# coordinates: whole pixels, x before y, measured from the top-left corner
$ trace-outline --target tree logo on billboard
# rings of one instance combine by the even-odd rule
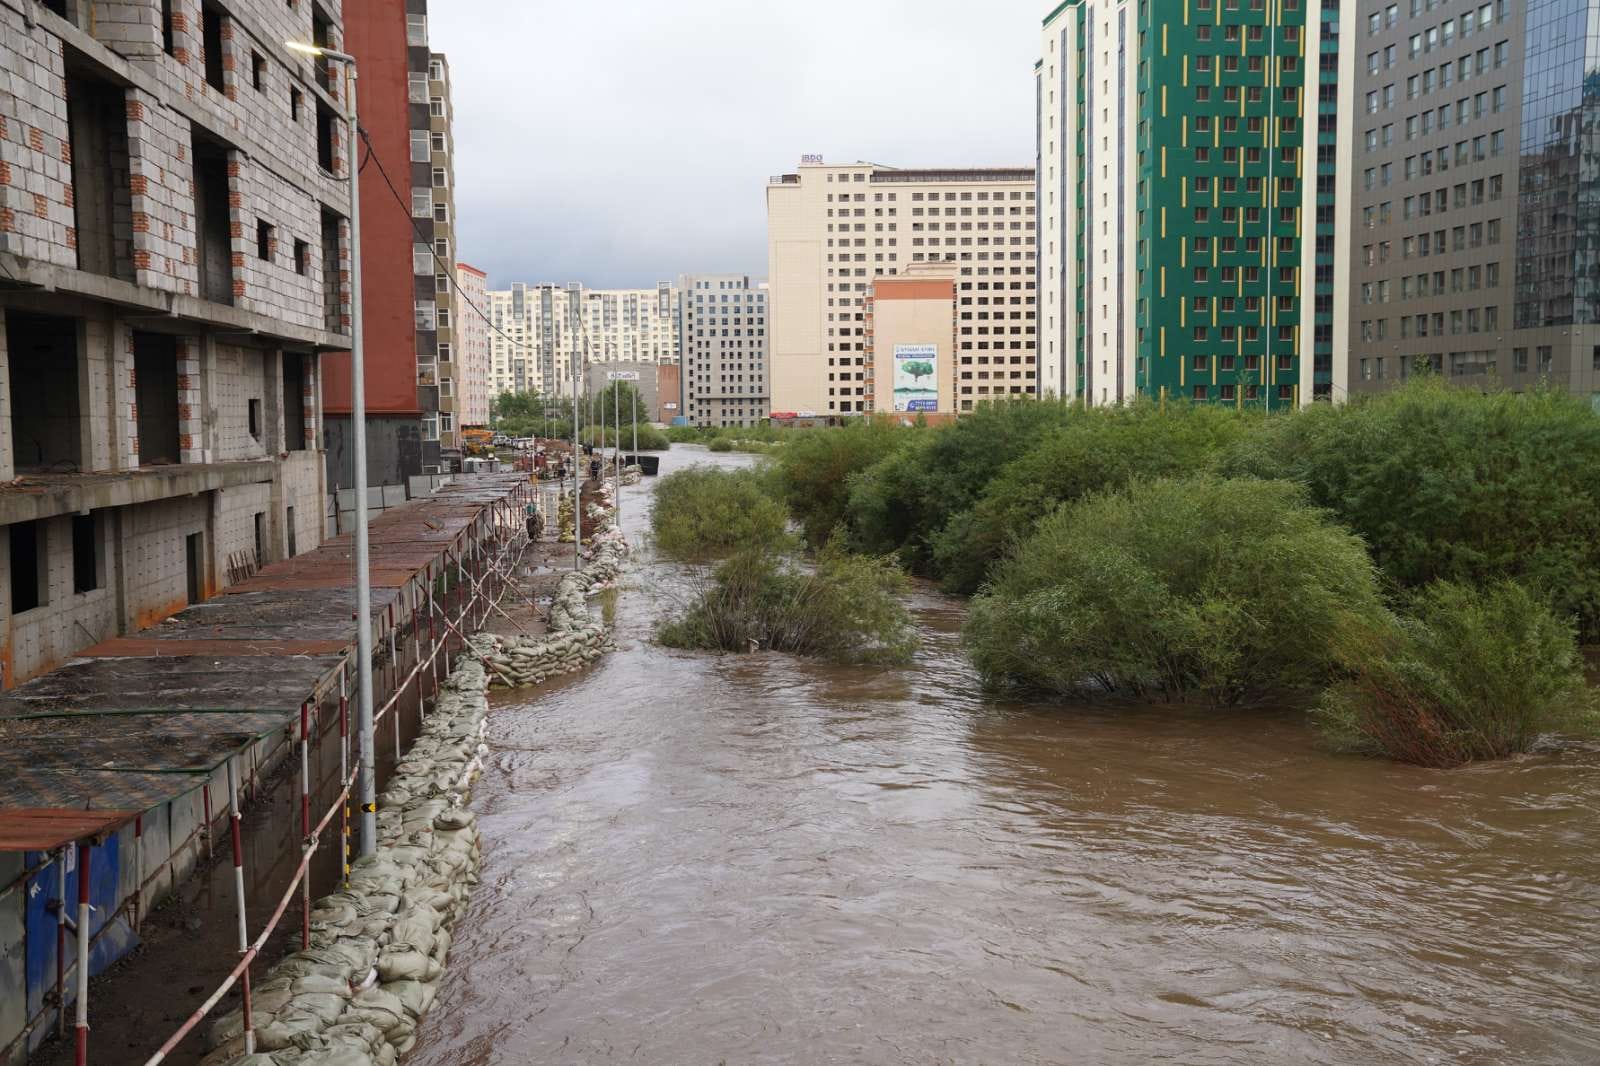
[[[893,410],[897,412],[934,412],[938,410],[937,347],[931,344],[896,344],[894,348],[894,369]]]

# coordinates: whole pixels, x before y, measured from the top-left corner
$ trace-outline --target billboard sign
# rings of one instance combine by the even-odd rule
[[[937,346],[932,344],[896,344],[894,349],[893,406],[894,412],[936,412],[938,407],[937,362]]]

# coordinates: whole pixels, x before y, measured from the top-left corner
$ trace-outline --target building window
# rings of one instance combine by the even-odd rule
[[[421,162],[425,163],[430,160],[429,135],[427,131],[414,130],[410,131],[410,161],[415,162]]]
[[[11,600],[11,615],[17,615],[44,605],[47,601],[44,569],[41,565],[41,523],[36,521],[14,523],[8,527],[10,546]]]

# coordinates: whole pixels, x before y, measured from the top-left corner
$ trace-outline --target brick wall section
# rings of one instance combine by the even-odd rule
[[[65,96],[64,53],[60,40],[36,26],[30,31],[19,11],[0,5],[0,71],[5,73],[9,91],[0,91],[0,250],[66,267],[76,267],[68,158],[69,137]]]
[[[201,385],[202,362],[201,355],[202,342],[191,338],[179,340],[177,353],[179,436],[180,462],[186,464],[207,462],[205,439],[204,412]]]
[[[56,667],[85,646],[115,633],[117,621],[114,587],[107,578],[113,565],[110,521],[103,522],[100,532],[100,549],[106,561],[100,588],[83,594],[73,591],[72,516],[59,516],[41,522],[41,551],[47,560],[45,602],[37,609],[10,616],[11,669],[5,680],[8,685]],[[10,588],[9,538],[0,542],[0,585]]]
[[[300,358],[302,369],[302,392],[303,420],[299,430],[302,435],[303,447],[309,450],[316,450],[320,440],[320,428],[318,422],[318,399],[320,391],[316,380],[317,362],[313,357],[286,354],[284,358]],[[295,431],[292,426],[287,432]]]
[[[0,481],[10,481],[15,477],[13,436],[12,429],[12,405],[10,391],[9,352],[6,325],[6,312],[4,307],[0,307]],[[0,587],[9,588],[9,584]]]
[[[304,328],[323,328],[321,241],[321,214],[319,205],[268,169],[242,160],[229,180],[235,191],[232,219],[241,238],[235,249],[241,254],[235,264],[236,285],[243,281],[242,298],[235,299],[237,305]],[[267,222],[275,235],[265,260],[258,257],[257,222]],[[296,241],[306,244],[303,272],[296,263]]]
[[[136,88],[127,91],[127,107],[135,276],[137,284],[163,291],[198,295],[198,263],[190,127],[181,114],[160,105],[153,96]]]
[[[206,495],[132,507],[123,510],[123,538],[126,543],[122,556],[129,608],[129,631],[155,623],[187,604],[186,538],[190,533],[207,533],[210,505]]]
[[[341,181],[346,143],[343,122],[335,122],[334,174],[317,165],[317,90],[309,60],[285,51],[282,41],[311,39],[311,4],[261,0],[238,4],[223,21],[224,92],[206,82],[200,5],[193,0],[173,0],[173,53],[163,52],[159,2],[95,3],[94,36],[161,84],[174,107],[137,85],[126,90],[129,174],[115,212],[133,229],[132,247],[118,247],[119,257],[131,257],[138,285],[196,296],[198,277],[190,142],[194,123],[240,146],[230,157],[230,208],[234,213],[235,304],[306,328],[324,326],[320,210],[323,203],[342,214],[349,195]],[[0,69],[26,80],[20,91],[0,92],[0,250],[70,268],[77,265],[62,40],[47,31],[44,18],[30,31],[11,0],[0,1]],[[256,257],[255,220],[270,222],[277,234],[276,250],[268,262]],[[298,270],[293,251],[298,240],[308,248],[304,270]],[[253,83],[254,57],[264,60],[260,90]],[[297,119],[291,117],[291,88],[302,95]],[[331,83],[337,113],[339,83]]]
[[[213,430],[212,461],[222,462],[268,458],[266,421],[268,417],[265,369],[271,353],[256,349],[218,343],[216,347],[215,363],[212,370],[206,422]],[[260,439],[249,433],[248,412],[251,399],[261,403]]]

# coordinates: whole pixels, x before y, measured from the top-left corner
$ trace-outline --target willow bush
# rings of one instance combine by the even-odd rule
[[[1384,575],[1403,588],[1419,589],[1438,579],[1477,585],[1514,579],[1542,597],[1560,617],[1574,617],[1585,640],[1600,640],[1600,422],[1588,400],[1549,390],[1522,394],[1470,391],[1427,377],[1390,392],[1338,406],[1320,405],[1286,417],[1277,417],[1222,452],[1217,469],[1224,476],[1295,480],[1305,486],[1313,503],[1328,508],[1365,540]]]
[[[1086,696],[1105,694],[1234,703],[1325,684],[1336,664],[1335,646],[1347,628],[1369,625],[1382,611],[1376,575],[1362,543],[1305,500],[1303,489],[1285,482],[1227,481],[1207,476],[1134,482],[1120,492],[1094,495],[1052,513],[995,571],[988,590],[974,599],[964,637],[974,663],[989,685]]]
[[[745,550],[724,561],[684,612],[658,626],[657,641],[669,647],[743,652],[764,649],[852,663],[897,663],[909,660],[917,645],[916,633],[902,600],[907,579],[889,560],[851,554],[831,545],[823,547],[809,569],[792,558],[764,551]]]
[[[837,427],[820,427],[795,430],[773,456],[780,491],[790,511],[802,529],[807,543],[816,548],[830,541],[836,529],[846,523],[850,481],[857,474],[893,451],[921,431],[904,428],[887,419],[865,418]]]
[[[851,482],[848,507],[852,544],[869,554],[894,552],[913,573],[933,575],[933,542],[952,517],[970,507],[1005,464],[1037,447],[1046,434],[1075,418],[1075,407],[1057,402],[1019,398],[983,403],[950,424],[911,433],[905,444],[862,472]]]
[[[741,550],[782,551],[789,545],[788,516],[781,502],[775,497],[765,472],[750,469],[724,470],[706,466],[693,466],[658,479],[651,519],[656,547],[663,554],[688,562],[705,562],[729,556]]]
[[[1541,733],[1556,731],[1592,732],[1596,724],[1595,698],[1587,683],[1572,624],[1559,620],[1538,597],[1513,582],[1496,582],[1482,588],[1437,581],[1411,597],[1404,614],[1383,626],[1352,634],[1343,649],[1350,675],[1326,690],[1313,718],[1337,747],[1377,754],[1430,767],[1449,767],[1526,752]]]
[[[1154,403],[1142,402],[1123,407],[1073,408],[1067,420],[1022,455],[1003,466],[971,507],[953,516],[932,538],[932,570],[947,591],[968,594],[976,592],[994,565],[1044,517],[1062,503],[1075,501],[1095,492],[1122,487],[1135,478],[1187,475],[1205,470],[1220,448],[1237,440],[1261,422],[1258,416],[1229,407],[1175,404],[1164,412]]]

